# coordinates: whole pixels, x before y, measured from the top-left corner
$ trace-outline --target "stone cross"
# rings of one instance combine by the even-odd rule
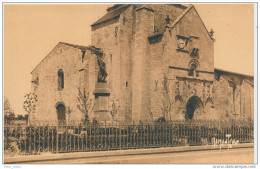
[[[165,20],[166,20],[166,24],[169,24],[171,20],[168,14],[167,17]]]

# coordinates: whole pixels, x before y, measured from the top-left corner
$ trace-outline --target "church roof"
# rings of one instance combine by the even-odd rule
[[[214,71],[217,73],[223,74],[224,73],[232,74],[246,77],[251,78],[255,77],[251,75],[248,75],[240,73],[229,71],[218,68],[214,68]]]
[[[59,42],[49,54],[45,56],[46,57],[42,59],[41,62],[40,61],[36,67],[35,67],[31,73],[33,73],[33,72],[45,59],[46,58],[47,58],[52,51],[58,46],[61,44],[69,46],[75,48],[79,49],[83,51],[87,50],[91,50],[91,48],[89,45],[88,47],[86,46],[76,45],[63,42]]]
[[[230,82],[232,82],[236,84],[237,85],[241,85],[243,81],[245,81],[251,85],[254,85],[254,76],[248,75],[243,74],[229,71],[224,70],[217,68],[216,69],[215,67],[214,72],[217,74],[224,77],[226,79]]]
[[[173,27],[184,17],[186,13],[188,13],[193,6],[194,5],[190,5],[176,18],[172,24],[171,23],[169,27]]]
[[[59,43],[67,45],[78,49],[85,50],[89,50],[89,47],[86,46],[76,45],[63,42],[59,42]]]
[[[99,24],[101,24],[108,21],[119,17],[121,14],[122,13],[129,7],[133,5],[137,5],[135,4],[117,4],[107,9],[107,14],[106,14],[90,26],[95,26]],[[168,4],[166,5],[171,5],[179,8],[184,10],[188,7],[187,6],[180,4]],[[179,13],[176,13],[176,15],[179,15]]]
[[[98,48],[94,46],[89,45],[91,46],[85,46],[72,44],[64,42],[59,42],[49,54],[45,56],[46,57],[35,67],[31,73],[43,62],[44,59],[45,61],[45,58],[47,58],[50,53],[58,46],[60,45],[60,44],[69,46],[70,47],[78,49],[82,51],[86,51],[87,50],[94,54],[98,55],[99,54],[103,54],[103,52],[101,48]]]
[[[90,26],[94,26],[96,25],[107,21],[111,19],[113,19],[119,17],[121,13],[125,11],[130,5],[116,5],[110,8],[107,9],[108,13],[102,17]],[[116,9],[113,9],[114,8]]]

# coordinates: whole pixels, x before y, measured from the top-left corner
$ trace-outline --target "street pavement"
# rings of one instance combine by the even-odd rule
[[[46,161],[40,161],[30,162],[30,164],[254,164],[254,148],[240,148],[238,149],[230,149],[214,150],[192,151],[183,152],[165,153],[156,154],[138,155],[133,155],[107,156],[101,157],[85,158],[73,159]]]

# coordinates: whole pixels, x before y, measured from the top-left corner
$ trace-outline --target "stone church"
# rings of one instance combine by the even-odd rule
[[[87,97],[88,115],[90,120],[94,119],[100,122],[134,123],[155,121],[159,118],[163,117],[169,120],[201,119],[205,120],[254,119],[254,77],[214,68],[214,43],[213,32],[208,31],[198,13],[193,5],[167,4],[124,5],[120,4],[107,8],[107,14],[92,24],[91,45],[83,46],[61,42],[38,64],[32,72],[32,92],[37,95],[38,99],[35,117],[38,121],[49,121],[62,122],[68,124],[72,121],[80,122],[84,115],[79,109],[79,91],[84,94],[84,88]]]

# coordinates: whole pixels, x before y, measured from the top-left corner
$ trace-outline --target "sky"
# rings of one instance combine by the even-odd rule
[[[15,114],[23,114],[27,113],[23,109],[24,95],[30,92],[31,88],[31,73],[35,66],[60,42],[64,42],[86,46],[91,44],[91,29],[90,25],[105,14],[107,8],[113,4],[48,4],[42,5],[28,4],[24,5],[4,4],[4,94],[8,99],[11,105],[14,110]],[[215,32],[214,37],[216,40],[214,48],[214,65],[217,68],[249,75],[254,75],[254,40],[254,25],[253,21],[254,13],[252,4],[194,4],[194,5],[208,30],[212,28]]]

